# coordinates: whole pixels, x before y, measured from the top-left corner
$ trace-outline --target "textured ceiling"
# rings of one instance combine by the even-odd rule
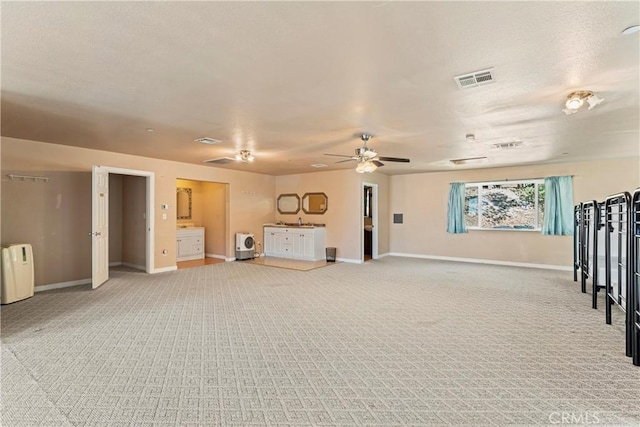
[[[339,159],[323,153],[351,154],[361,144],[356,134],[367,131],[377,136],[369,143],[381,156],[410,157],[410,164],[388,163],[379,171],[390,174],[456,169],[448,160],[487,155],[485,167],[639,156],[639,35],[621,36],[622,29],[640,22],[640,2],[395,2],[2,2],[2,135],[201,164],[202,160],[233,155],[242,148],[255,152],[255,163],[234,163],[222,167],[277,175],[315,171],[309,164],[324,163],[331,169],[356,167],[352,162],[336,164]],[[561,111],[567,93],[577,89],[590,89],[606,100],[601,106],[566,117]],[[459,91],[452,77],[493,66],[496,83]],[[496,150],[491,144],[520,139],[524,145],[510,150]],[[205,135],[224,141],[212,147],[192,140]],[[466,133],[475,133],[475,143],[465,141]]]

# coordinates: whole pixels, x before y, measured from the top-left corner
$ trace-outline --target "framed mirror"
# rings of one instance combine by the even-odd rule
[[[300,209],[300,199],[298,195],[293,193],[289,194],[282,194],[278,196],[277,203],[277,209],[280,214],[296,214]]]
[[[177,188],[176,204],[177,210],[177,219],[192,219],[192,188]]]
[[[305,193],[302,198],[302,207],[303,211],[307,214],[323,214],[326,212],[328,205],[328,198],[325,193]]]

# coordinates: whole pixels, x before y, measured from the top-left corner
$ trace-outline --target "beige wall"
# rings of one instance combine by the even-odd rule
[[[404,224],[390,224],[391,234],[390,249],[392,253],[412,254],[565,266],[572,266],[572,236],[544,236],[537,232],[472,230],[465,234],[446,234],[446,221],[449,183],[454,182],[468,182],[536,178],[563,175],[574,175],[574,203],[594,199],[603,200],[606,196],[622,191],[632,191],[640,185],[639,158],[617,160],[528,166],[391,176],[390,181],[391,201],[390,205],[391,213],[404,213]]]
[[[109,250],[109,263],[122,263],[122,212],[122,195],[123,175],[109,174],[109,234],[108,238]],[[91,203],[86,197],[80,197],[87,203]],[[91,209],[90,204],[88,209]]]
[[[226,232],[227,216],[227,201],[228,185],[219,183],[202,182],[202,192],[203,198],[202,202],[203,210],[203,220],[202,224],[205,228],[205,253],[209,255],[213,255],[229,257],[233,257],[235,254],[227,254],[225,250],[225,243],[227,240]]]
[[[176,236],[176,178],[229,183],[228,232],[225,244],[227,254],[234,253],[233,237],[237,231],[248,231],[261,236],[263,224],[275,220],[275,177],[248,172],[227,170],[208,166],[182,163],[102,151],[2,137],[2,243],[27,240],[41,242],[41,252],[35,256],[37,284],[48,284],[89,278],[91,274],[91,258],[90,241],[86,235],[91,231],[90,201],[88,212],[86,206],[91,194],[91,166],[95,164],[113,167],[155,172],[155,204],[154,208],[155,240],[154,256],[156,269],[175,266]],[[37,175],[59,175],[63,177],[46,183],[18,182],[9,183],[4,177],[9,173],[21,173]],[[169,208],[166,212],[160,209],[161,204],[168,204]],[[71,180],[67,177],[76,175],[84,178]],[[162,250],[167,249],[168,254],[163,257]],[[162,219],[162,213],[167,213],[167,219]]]
[[[122,210],[121,214],[122,220],[122,262],[127,265],[145,270],[146,263],[146,177],[136,176],[124,175],[122,181]],[[111,238],[111,229],[108,236]]]
[[[11,149],[11,144],[3,143],[2,170],[2,245],[10,243],[28,243],[32,245],[34,254],[35,284],[38,285],[85,279],[91,277],[91,239],[88,235],[91,229],[91,173],[78,171],[64,172],[47,169],[9,168],[5,162]],[[6,175],[10,173],[50,177],[49,182],[10,180]]]
[[[337,257],[352,260],[362,260],[363,219],[362,194],[362,182],[379,184],[379,241],[378,250],[380,255],[388,252],[389,237],[388,232],[389,177],[378,173],[368,174],[359,174],[351,169],[338,171],[318,172],[305,174],[287,175],[276,177],[276,190],[274,200],[281,194],[296,193],[301,197],[307,192],[323,192],[328,196],[327,211],[322,215],[305,214],[301,209],[296,215],[288,215],[276,213],[276,220],[287,222],[296,222],[299,217],[305,222],[322,223],[326,224],[327,246],[337,247]],[[261,232],[259,241],[263,241],[263,236]]]

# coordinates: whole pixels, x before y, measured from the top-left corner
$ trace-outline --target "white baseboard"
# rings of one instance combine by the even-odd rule
[[[175,266],[171,266],[162,268],[156,268],[151,271],[151,275],[152,274],[167,272],[173,271],[177,270],[177,266],[173,265]]]
[[[387,253],[379,254],[377,258],[375,259],[378,259],[390,256],[390,254],[388,251]]]
[[[392,256],[403,257],[428,259],[448,261],[484,264],[519,267],[556,270],[565,271],[573,271],[573,267],[571,266],[550,265],[544,264],[524,263],[482,259],[464,258],[440,256],[428,255],[421,254],[399,253],[390,252],[388,255]]]
[[[122,262],[110,262],[109,265],[109,267],[114,267],[121,266],[122,264]]]
[[[34,289],[35,292],[47,291],[50,290],[70,287],[88,284],[92,284],[92,278],[84,279],[77,280],[50,284],[35,286]]]
[[[140,270],[145,271],[146,271],[146,266],[143,266],[125,262],[122,262],[121,265],[124,266]]]
[[[228,259],[223,255],[211,254],[205,253],[205,257],[208,258],[222,259],[224,260]]]
[[[236,260],[236,258],[235,257],[231,257],[229,258],[225,258],[226,263],[227,262],[231,262]]]

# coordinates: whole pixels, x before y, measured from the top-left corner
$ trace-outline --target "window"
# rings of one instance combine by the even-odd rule
[[[477,183],[470,183],[465,185],[465,210],[464,208],[466,226],[471,229],[497,229],[520,230],[541,230],[544,211],[544,183],[543,179],[533,180],[489,182]]]

